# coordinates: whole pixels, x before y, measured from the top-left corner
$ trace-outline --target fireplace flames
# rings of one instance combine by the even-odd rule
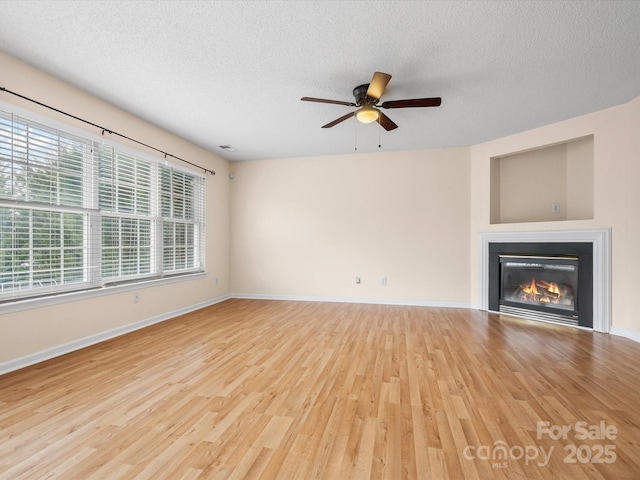
[[[538,281],[534,278],[530,282],[520,285],[520,301],[547,304],[564,304],[571,301],[565,297],[567,292],[560,289],[557,283],[554,282]]]

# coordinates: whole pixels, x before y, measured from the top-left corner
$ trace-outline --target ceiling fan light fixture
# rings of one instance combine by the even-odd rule
[[[378,120],[380,111],[375,108],[369,105],[363,106],[363,107],[354,113],[358,121],[362,123],[371,123]]]

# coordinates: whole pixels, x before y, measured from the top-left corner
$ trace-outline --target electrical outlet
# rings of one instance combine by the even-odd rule
[[[217,277],[215,277],[215,285],[218,286],[219,282],[219,278]]]
[[[387,278],[388,277],[384,276],[380,278],[380,286],[386,286],[387,284]]]
[[[551,208],[551,212],[555,214],[556,214],[560,212],[560,204],[558,203],[552,203]]]
[[[133,303],[138,303],[139,301],[139,293],[137,292],[135,293],[134,294],[133,299]]]

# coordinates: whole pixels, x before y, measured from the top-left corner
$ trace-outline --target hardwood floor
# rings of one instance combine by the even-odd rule
[[[640,345],[624,338],[527,321],[471,310],[353,304],[232,300],[0,377],[0,479],[224,479],[228,478],[299,479],[636,479],[640,478]]]

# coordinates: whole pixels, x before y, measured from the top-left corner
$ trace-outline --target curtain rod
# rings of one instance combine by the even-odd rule
[[[125,139],[153,150],[162,154],[166,157],[170,157],[179,161],[183,162],[200,169],[214,176],[216,172],[181,158],[149,145],[114,131],[68,113],[33,99],[12,91],[4,87],[0,87],[0,91],[8,93],[36,104],[90,125],[101,130],[103,135],[105,132]]]

